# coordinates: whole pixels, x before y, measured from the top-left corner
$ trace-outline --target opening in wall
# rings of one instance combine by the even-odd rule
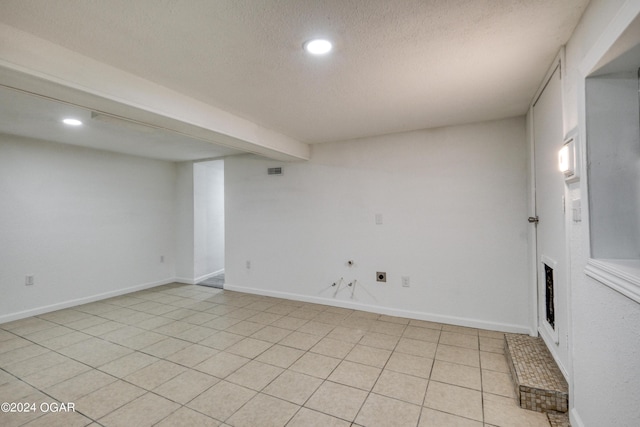
[[[607,58],[585,79],[587,168],[589,184],[589,226],[591,245],[591,258],[585,271],[590,276],[628,297],[640,303],[640,103],[639,94],[640,40],[637,36],[640,25],[640,18],[637,18],[602,58]]]

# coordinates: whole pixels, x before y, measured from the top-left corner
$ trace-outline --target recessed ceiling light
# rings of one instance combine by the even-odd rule
[[[309,41],[304,44],[304,49],[308,52],[315,55],[322,55],[327,53],[332,50],[332,44],[330,41],[323,39],[314,39]]]
[[[82,121],[81,121],[77,119],[70,118],[66,118],[62,120],[64,124],[72,126],[78,126],[82,125]]]

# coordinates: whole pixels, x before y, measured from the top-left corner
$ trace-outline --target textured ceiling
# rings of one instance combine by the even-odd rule
[[[181,134],[117,119],[108,119],[103,115],[96,119],[92,118],[92,111],[82,108],[6,88],[0,86],[0,132],[13,135],[86,147],[163,160],[183,161],[213,158],[237,154],[241,152]],[[61,123],[62,118],[79,118],[84,124],[80,127],[69,127]]]
[[[495,119],[524,114],[551,61],[571,34],[589,0],[142,0],[1,0],[0,22],[30,33],[228,111],[303,142],[316,143],[432,127]],[[335,50],[326,57],[311,57],[300,48],[306,40],[321,35],[334,41]]]

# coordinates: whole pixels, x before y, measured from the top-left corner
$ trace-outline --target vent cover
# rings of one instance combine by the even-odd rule
[[[271,167],[273,168],[268,168],[268,175],[282,175],[283,173],[283,168],[281,167]]]

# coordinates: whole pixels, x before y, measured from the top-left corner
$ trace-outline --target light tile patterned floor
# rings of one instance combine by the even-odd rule
[[[23,426],[223,426],[248,427],[291,426],[399,426],[426,427],[433,426],[549,426],[546,416],[517,407],[503,348],[503,333],[393,317],[326,306],[232,292],[206,287],[172,284],[0,325],[0,402],[35,403],[36,412],[0,413],[0,426]],[[74,403],[76,412],[43,412],[40,405],[55,402]]]

